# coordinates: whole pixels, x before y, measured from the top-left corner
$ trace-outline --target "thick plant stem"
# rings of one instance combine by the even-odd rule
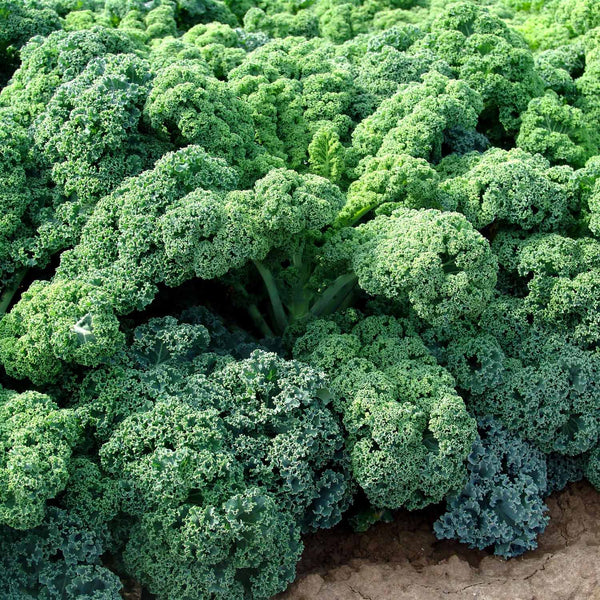
[[[283,305],[274,279],[270,270],[259,261],[253,261],[265,284],[273,310],[275,323],[280,333],[284,332],[288,325],[288,319]]]
[[[363,217],[374,209],[379,205],[377,204],[372,204],[365,207],[364,207],[357,213],[353,216],[350,225],[356,225]]]
[[[255,304],[251,304],[248,308],[248,312],[253,321],[257,327],[265,337],[271,338],[276,337],[274,333],[267,323]]]
[[[348,273],[338,277],[321,295],[320,297],[310,309],[310,314],[316,317],[333,313],[347,298],[354,288],[357,282],[357,276],[353,273]]]
[[[377,207],[380,203],[373,203],[364,207],[363,207],[351,216],[348,216],[344,218],[338,218],[336,224],[338,226],[353,226],[357,224],[363,217]]]
[[[4,315],[7,311],[10,305],[13,298],[17,292],[28,270],[24,269],[16,274],[14,280],[10,286],[4,290],[0,297],[0,316]]]
[[[266,337],[270,338],[272,337],[276,337],[274,333],[261,313],[256,304],[249,302],[247,309],[249,315],[257,329]],[[234,282],[233,287],[237,290],[241,297],[247,297],[246,291],[239,282]]]

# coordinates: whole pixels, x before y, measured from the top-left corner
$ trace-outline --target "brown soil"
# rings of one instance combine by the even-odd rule
[[[399,513],[393,523],[375,525],[365,534],[356,534],[342,526],[308,536],[305,540],[305,551],[298,567],[298,580],[276,600],[582,600],[600,600],[600,494],[585,483],[578,483],[548,499],[551,520],[544,534],[540,537],[538,549],[519,558],[506,560],[447,541],[437,541],[432,532],[432,524],[437,515],[435,511],[416,513]]]

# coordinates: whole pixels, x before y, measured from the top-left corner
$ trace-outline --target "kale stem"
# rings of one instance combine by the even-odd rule
[[[348,295],[352,292],[357,282],[357,276],[353,273],[348,273],[338,277],[320,296],[310,310],[310,313],[314,316],[320,316],[333,313],[346,299]]]
[[[377,207],[381,203],[377,202],[376,203],[372,203],[362,208],[352,216],[348,223],[348,225],[352,226],[356,225],[361,218],[370,212]]]
[[[259,261],[253,261],[265,284],[271,303],[273,310],[276,325],[280,333],[284,332],[288,325],[288,320],[274,279],[270,270]]]
[[[262,334],[268,337],[275,337],[274,333],[267,323],[255,304],[251,304],[248,308],[248,312],[253,321]]]

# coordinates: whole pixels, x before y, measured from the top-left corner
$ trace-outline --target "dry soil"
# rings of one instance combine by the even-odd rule
[[[342,526],[307,536],[296,582],[275,600],[600,600],[600,494],[585,483],[577,483],[548,499],[551,520],[544,534],[540,537],[538,549],[518,558],[505,560],[481,551],[475,551],[453,542],[437,541],[432,533],[432,523],[437,515],[435,510],[419,513],[399,513],[393,523],[380,523],[363,534],[356,534]]]

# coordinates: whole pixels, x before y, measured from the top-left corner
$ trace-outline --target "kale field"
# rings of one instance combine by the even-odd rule
[[[584,574],[598,568],[600,536],[579,539],[573,528],[600,531],[600,356],[600,0],[0,0],[0,600],[112,600],[137,597],[161,600],[268,600],[284,592],[291,599],[409,599],[404,572],[391,576],[385,589],[338,590],[331,582],[369,578],[369,564],[357,563],[339,576],[345,560],[414,560],[436,583],[447,572],[483,574],[481,599],[530,598],[539,570],[583,574],[568,598],[588,600],[594,585]],[[511,587],[511,578],[531,556],[544,558],[523,588]],[[424,537],[406,538],[402,555],[393,546],[418,519]],[[560,533],[576,552],[564,561],[555,542]],[[571,529],[549,521],[576,506]],[[410,547],[422,543],[431,550],[419,564]],[[422,588],[461,598],[455,588],[433,588]]]

